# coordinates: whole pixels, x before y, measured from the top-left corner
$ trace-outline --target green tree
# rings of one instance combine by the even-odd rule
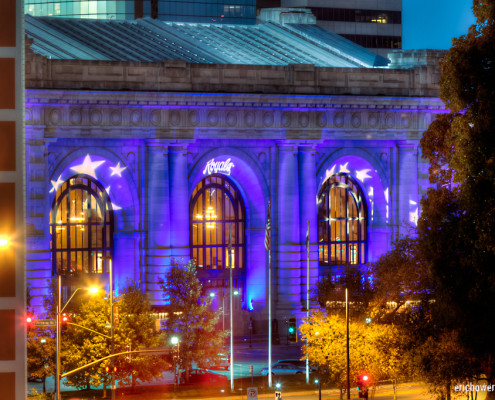
[[[392,325],[359,322],[351,321],[349,329],[350,371],[351,385],[355,384],[358,376],[365,372],[375,381],[387,379],[397,379],[407,374],[409,362],[406,356],[404,338],[399,329]],[[326,315],[321,312],[317,312],[310,315],[309,321],[301,325],[300,329],[307,344],[303,346],[303,350],[309,357],[311,365],[318,365],[321,378],[330,383],[336,384],[345,389],[347,380],[346,346],[346,319],[338,315]]]
[[[53,329],[46,327],[48,328],[34,328],[27,331],[27,370],[30,378],[41,379],[43,386],[43,393],[46,393],[46,378],[55,374],[55,342]]]
[[[55,353],[56,349],[55,342],[55,334],[53,329],[49,327],[43,328],[32,327],[27,329],[27,338],[26,342],[27,352],[27,371],[30,378],[42,380],[43,388],[43,394],[46,394],[46,378],[55,374]],[[46,318],[46,315],[35,315],[31,306],[32,297],[29,283],[26,287],[26,296],[27,314],[33,316],[34,320]]]
[[[135,283],[128,281],[117,301],[119,321],[115,336],[116,344],[115,349],[116,353],[161,347],[164,347],[163,339],[156,327],[156,321],[153,315],[149,299]],[[135,353],[127,356],[117,358],[117,378],[125,384],[131,383],[134,389],[137,380],[148,382],[161,375],[163,371],[169,368],[170,363],[165,356]]]
[[[348,288],[349,301],[353,302],[354,306],[353,312],[359,314],[365,314],[368,309],[369,303],[372,297],[371,278],[369,271],[356,267],[351,266],[345,268],[342,274],[336,278],[329,276],[325,276],[317,283],[316,294],[316,299],[321,307],[325,307],[330,313],[345,313],[345,289]]]
[[[87,296],[78,296],[73,299],[71,306],[68,310],[71,322],[80,326],[69,325],[67,329],[61,336],[61,358],[63,371],[70,371],[109,355],[111,352],[110,339],[90,331],[91,330],[110,336],[109,322],[110,318],[110,306],[109,301],[101,296],[93,296],[89,302]],[[93,386],[109,385],[110,376],[105,371],[105,367],[110,365],[111,360],[107,360],[84,369],[67,377],[67,384],[79,389],[84,388],[89,389]]]
[[[169,302],[168,309],[168,318],[166,324],[166,339],[168,344],[172,336],[177,335],[180,340],[180,350],[179,359],[181,368],[186,370],[186,380],[188,377],[188,372],[192,367],[193,360],[199,365],[207,364],[209,360],[216,360],[223,347],[226,333],[216,329],[221,315],[220,311],[213,311],[211,307],[211,298],[204,295],[202,286],[197,277],[195,265],[192,261],[186,264],[174,262],[161,285],[163,290],[165,299]]]
[[[445,329],[458,332],[460,343],[478,359],[490,383],[495,383],[495,342],[492,337],[495,326],[495,201],[495,142],[492,137],[495,130],[495,13],[495,2],[491,0],[474,0],[473,10],[477,20],[466,35],[453,40],[453,44],[441,65],[440,95],[450,112],[438,118],[423,135],[421,146],[423,153],[430,163],[430,179],[438,187],[427,192],[427,196],[422,202],[423,211],[418,223],[418,237],[422,253],[435,284],[436,322]],[[495,393],[489,391],[488,398],[495,398]]]
[[[462,345],[459,341],[458,332],[455,330],[441,332],[437,335],[428,337],[426,341],[419,347],[415,350],[415,361],[416,369],[422,379],[429,384],[430,390],[438,398],[450,400],[452,396],[452,392],[456,384],[464,385],[468,382],[472,382],[477,378],[478,366],[472,356]]]

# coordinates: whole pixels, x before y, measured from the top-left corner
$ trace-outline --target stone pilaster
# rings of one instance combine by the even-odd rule
[[[169,172],[170,210],[170,228],[173,233],[170,238],[171,256],[176,259],[183,259],[183,261],[188,261],[190,257],[189,240],[189,194],[188,181],[187,158],[187,148],[183,146],[169,146]]]
[[[279,312],[288,312],[300,307],[300,282],[301,278],[300,263],[300,242],[298,168],[298,151],[297,146],[289,145],[278,145],[278,183],[277,197],[278,209],[277,220],[279,241],[277,249],[278,257],[274,258],[278,261],[278,265],[274,265],[276,273],[278,286],[278,300],[277,308]]]
[[[315,154],[314,148],[307,146],[299,147],[298,161],[299,199],[299,213],[300,217],[299,226],[299,240],[301,244],[300,257],[300,268],[301,272],[300,277],[300,299],[302,307],[306,307],[307,303],[308,259],[306,245],[306,236],[309,220],[309,241],[310,245],[309,262],[309,276],[310,290],[316,284],[318,276],[318,258],[317,233],[316,185]]]
[[[149,298],[153,304],[158,304],[163,302],[159,280],[164,278],[166,266],[170,264],[170,211],[169,207],[170,201],[169,194],[169,157],[167,148],[158,141],[149,141],[147,144],[147,200],[146,215],[148,228],[147,249],[146,288]]]

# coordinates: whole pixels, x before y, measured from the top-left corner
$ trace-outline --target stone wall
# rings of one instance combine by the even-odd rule
[[[439,78],[438,61],[444,53],[424,50],[415,52],[415,57],[411,58],[410,52],[404,52],[404,63],[400,52],[393,53],[393,65],[399,69],[381,68],[368,69],[362,68],[329,68],[304,65],[273,66],[192,64],[182,61],[165,61],[160,63],[63,60],[46,59],[27,50],[26,65],[26,87],[30,89],[67,89],[153,91],[172,91],[214,93],[310,94],[317,95],[387,96],[414,97],[438,97],[439,93],[438,83]],[[421,65],[413,67],[410,62],[415,59],[421,59]]]

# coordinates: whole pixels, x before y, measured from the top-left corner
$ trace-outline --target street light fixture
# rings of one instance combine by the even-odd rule
[[[0,247],[7,247],[9,244],[9,239],[6,237],[0,237]]]

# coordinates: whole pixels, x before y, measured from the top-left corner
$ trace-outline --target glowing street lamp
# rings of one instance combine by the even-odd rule
[[[178,369],[180,372],[180,364],[179,360],[180,354],[180,340],[178,336],[172,336],[170,340],[170,342],[174,347],[175,345],[174,358],[173,356],[174,362],[174,393],[176,392],[179,379]]]
[[[3,247],[7,247],[9,244],[9,239],[6,237],[0,237],[0,248]]]

